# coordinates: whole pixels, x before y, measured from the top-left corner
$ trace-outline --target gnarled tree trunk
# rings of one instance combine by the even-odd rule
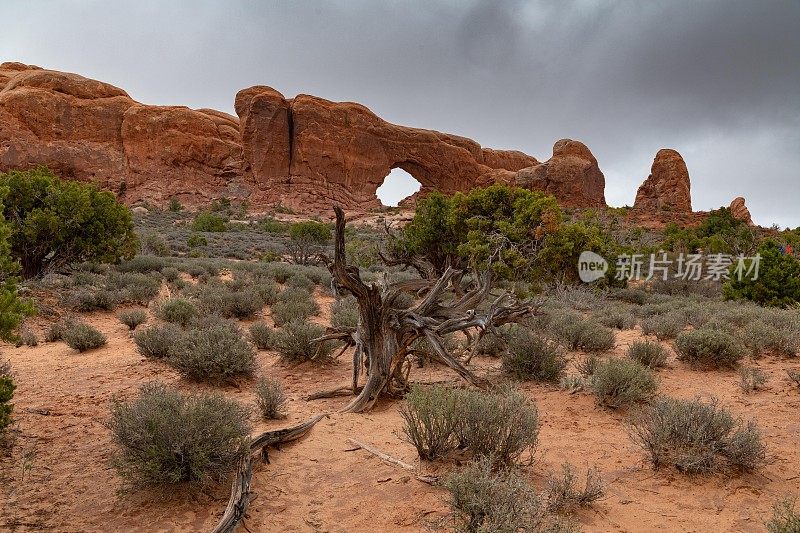
[[[448,268],[436,281],[416,280],[391,284],[387,282],[367,284],[361,280],[358,269],[346,264],[344,235],[345,217],[340,207],[334,207],[336,218],[335,244],[333,261],[325,260],[337,286],[351,292],[357,300],[360,318],[356,329],[327,335],[319,340],[335,338],[346,339],[355,346],[352,389],[356,395],[362,366],[367,370],[366,382],[358,395],[342,410],[352,412],[362,412],[370,409],[381,395],[396,396],[407,391],[410,362],[411,345],[416,339],[425,338],[433,349],[434,357],[454,370],[465,380],[476,386],[484,386],[488,382],[476,375],[445,349],[442,336],[459,331],[478,329],[478,335],[472,336],[477,343],[484,331],[532,314],[534,307],[528,302],[517,303],[507,292],[498,296],[483,314],[476,311],[481,303],[490,297],[490,278],[487,272],[475,277],[473,286],[465,292],[460,289],[461,271]],[[407,309],[394,306],[398,296],[405,291],[422,297],[415,305]],[[449,291],[454,297],[446,302],[444,297]]]

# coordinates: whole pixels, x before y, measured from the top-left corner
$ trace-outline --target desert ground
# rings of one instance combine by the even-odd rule
[[[187,381],[164,363],[139,356],[128,329],[110,312],[92,312],[82,317],[107,335],[108,345],[81,354],[62,343],[40,343],[37,347],[3,345],[1,354],[12,363],[16,379],[14,445],[0,460],[2,502],[0,529],[10,531],[209,531],[221,516],[228,498],[229,483],[198,488],[132,490],[123,484],[109,463],[116,449],[107,425],[113,399],[132,399],[143,382],[160,381],[185,391],[222,390],[227,397],[250,406],[254,401],[251,384],[243,381],[236,386],[210,386]],[[584,531],[762,531],[775,501],[800,492],[800,390],[786,378],[785,369],[798,367],[796,360],[765,356],[754,363],[770,377],[766,389],[747,394],[740,390],[736,371],[697,371],[676,360],[672,350],[667,367],[658,371],[659,392],[680,398],[715,397],[736,416],[757,421],[767,448],[767,465],[752,474],[688,476],[668,469],[653,470],[625,432],[625,414],[598,406],[591,394],[561,390],[558,386],[521,383],[517,386],[539,407],[541,430],[533,464],[522,469],[533,485],[541,489],[566,460],[580,472],[596,466],[607,488],[603,499],[573,515]],[[432,531],[446,529],[452,524],[445,490],[422,482],[408,472],[354,447],[347,439],[358,440],[417,467],[419,472],[434,475],[454,467],[453,462],[420,463],[413,446],[404,439],[399,408],[403,401],[383,400],[368,414],[337,414],[350,398],[304,401],[307,394],[350,382],[350,357],[326,363],[284,363],[275,352],[260,350],[257,357],[261,373],[281,379],[290,398],[287,419],[267,423],[252,417],[255,431],[292,425],[318,413],[330,413],[305,438],[270,453],[271,464],[257,463],[253,480],[255,496],[243,525],[250,531]],[[431,364],[413,370],[413,381],[458,383],[458,378],[446,368]],[[629,343],[644,336],[640,326],[616,333],[615,347],[601,357],[623,356]],[[478,373],[503,382],[498,358],[478,357],[472,363]],[[322,312],[312,320],[326,325],[333,298],[318,286],[315,295]],[[30,324],[41,335],[48,321],[41,317]],[[585,356],[579,352],[568,353],[573,363]],[[270,309],[264,308],[262,319],[270,323]]]

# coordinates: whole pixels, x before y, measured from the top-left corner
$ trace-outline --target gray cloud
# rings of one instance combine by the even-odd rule
[[[659,147],[672,147],[683,153],[692,177],[695,208],[707,209],[725,205],[735,196],[744,195],[758,223],[800,227],[800,19],[800,1],[769,0],[761,2],[720,0],[656,2],[582,0],[500,1],[421,0],[417,2],[355,0],[286,2],[210,1],[185,2],[9,1],[0,4],[0,17],[7,21],[0,42],[0,57],[79,73],[116,84],[142,102],[231,109],[237,90],[255,84],[268,84],[290,96],[300,92],[363,103],[391,122],[467,135],[487,146],[519,149],[546,160],[554,141],[563,137],[580,138],[594,151],[607,178],[607,198],[614,205],[630,204]]]

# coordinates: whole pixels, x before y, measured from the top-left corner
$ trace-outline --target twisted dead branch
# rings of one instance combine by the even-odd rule
[[[267,463],[268,462],[267,447],[274,446],[296,440],[304,436],[312,429],[314,425],[328,415],[322,413],[298,425],[283,429],[264,432],[251,440],[250,451],[239,463],[236,474],[231,486],[231,493],[228,504],[222,517],[217,525],[212,531],[216,533],[232,533],[241,519],[245,516],[252,494],[250,489],[253,469],[253,455],[260,452]]]

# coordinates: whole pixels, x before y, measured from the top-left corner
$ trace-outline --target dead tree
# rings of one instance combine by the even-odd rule
[[[443,336],[460,331],[477,330],[478,335],[472,336],[476,344],[484,332],[506,323],[514,322],[533,313],[535,307],[529,302],[517,302],[513,295],[505,292],[496,296],[491,296],[490,275],[486,271],[473,276],[469,287],[460,290],[460,283],[452,283],[461,278],[462,272],[449,267],[437,280],[415,280],[390,284],[385,280],[381,283],[364,283],[357,268],[346,265],[344,234],[345,230],[345,217],[340,207],[334,207],[336,218],[335,244],[333,261],[323,257],[332,275],[336,286],[353,294],[357,301],[359,312],[358,326],[354,330],[333,332],[317,340],[321,342],[333,339],[345,340],[355,346],[351,392],[358,395],[342,410],[348,412],[362,412],[370,409],[382,395],[398,397],[409,389],[408,377],[411,367],[412,342],[425,338],[433,351],[433,357],[451,368],[469,383],[478,386],[486,386],[487,382],[473,373],[444,347]],[[416,303],[409,308],[402,308],[395,303],[403,292],[410,292],[417,297]],[[362,366],[366,371],[366,378],[363,388],[358,386]],[[341,394],[341,387],[330,392],[330,396]],[[491,298],[495,298],[480,311],[479,307]],[[326,397],[325,392],[314,397]]]

